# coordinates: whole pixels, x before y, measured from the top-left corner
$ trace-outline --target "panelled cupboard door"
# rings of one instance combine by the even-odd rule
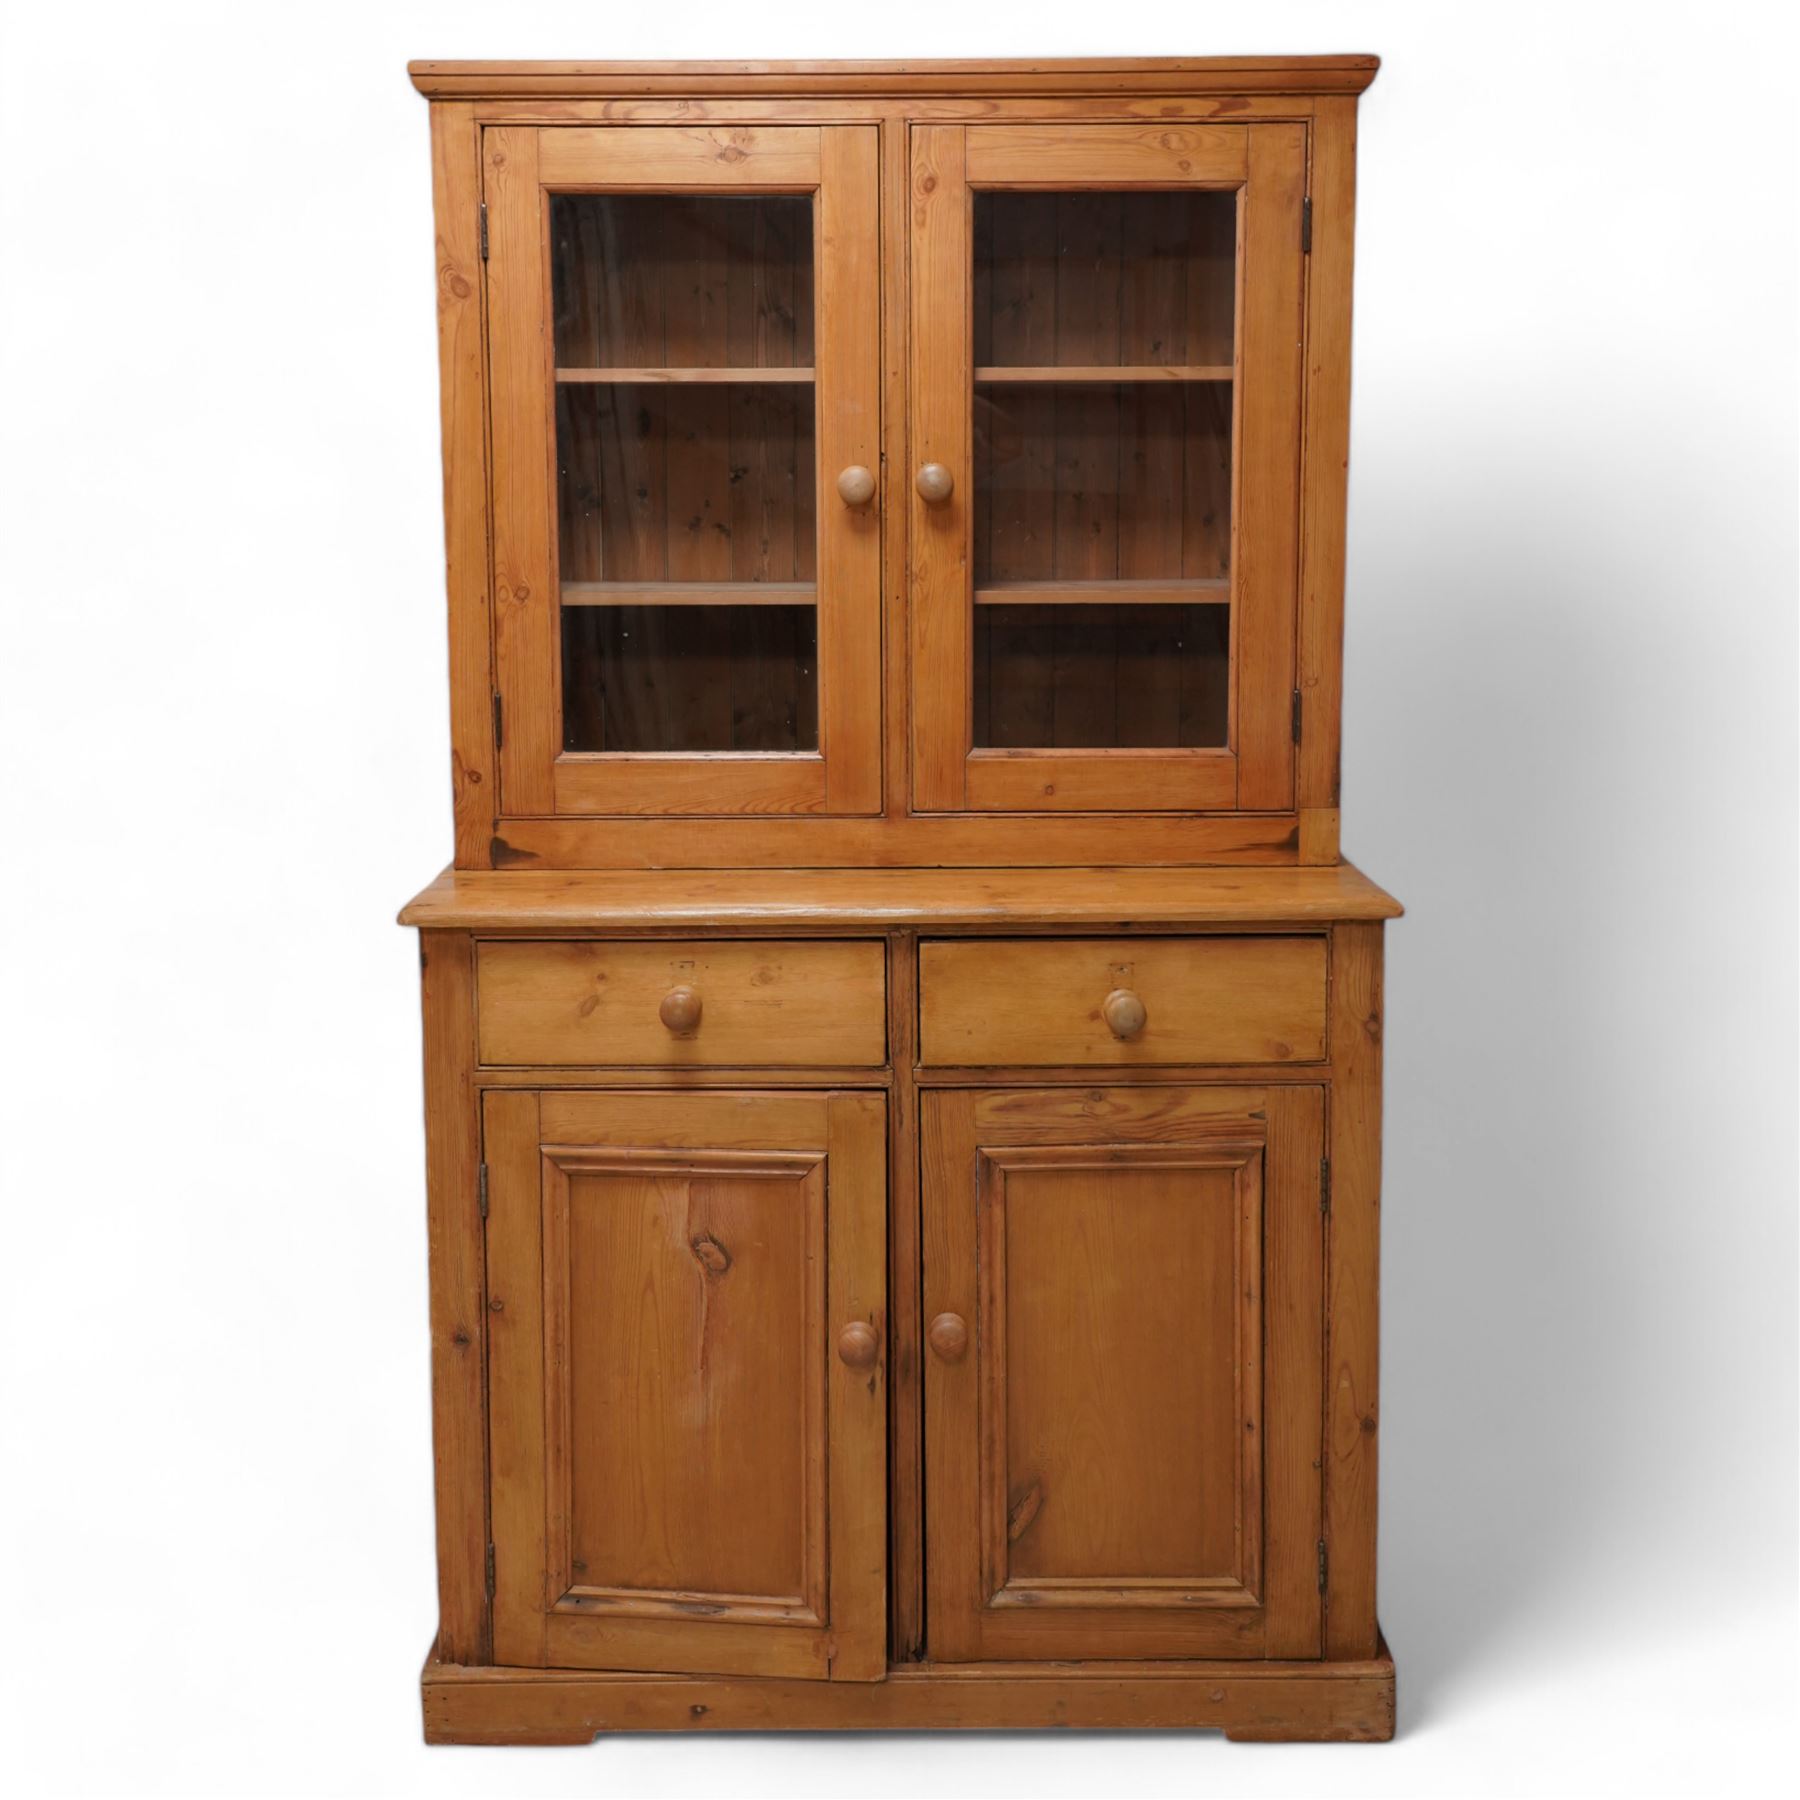
[[[500,813],[519,816],[878,812],[881,800],[878,132],[875,126],[720,125],[494,128],[484,133]]]
[[[928,1636],[934,1661],[1319,1656],[1323,1097],[1319,1087],[1135,1088],[935,1092],[922,1097]]]
[[[918,125],[911,131],[911,458],[913,803],[921,810],[1278,811],[1292,805],[1307,134],[1299,123],[1076,125]]]
[[[495,1661],[507,1665],[877,1680],[885,1674],[885,1102],[876,1094],[502,1092],[485,1097]]]

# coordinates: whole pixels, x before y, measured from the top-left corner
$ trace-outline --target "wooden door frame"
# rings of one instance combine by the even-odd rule
[[[886,1107],[882,1094],[870,1091],[670,1093],[513,1089],[487,1091],[482,1100],[484,1159],[488,1168],[487,1259],[493,1655],[497,1664],[870,1681],[886,1674],[886,1355],[853,1369],[833,1349],[842,1327],[857,1320],[871,1326],[878,1348],[886,1339]],[[677,1602],[599,1613],[569,1602],[561,1437],[552,1417],[567,1374],[558,1372],[558,1306],[547,1284],[557,1261],[557,1192],[570,1167],[631,1152],[687,1152],[704,1159],[753,1157],[758,1164],[822,1168],[825,1277],[817,1346],[825,1407],[817,1572],[795,1608],[727,1608],[708,1616]]]
[[[1270,812],[1294,805],[1296,748],[1290,723],[1297,668],[1305,272],[1302,239],[1309,134],[1300,122],[1185,126],[916,123],[911,127],[909,466],[943,462],[959,480],[948,501],[928,504],[909,485],[912,802],[921,812]],[[1235,189],[1240,198],[1231,554],[1231,685],[1227,750],[988,750],[974,747],[971,697],[973,525],[972,195],[979,190]]]
[[[881,808],[881,522],[879,505],[849,507],[836,495],[836,472],[852,464],[881,469],[879,155],[876,125],[818,126],[487,126],[482,133],[482,177],[488,236],[486,278],[492,515],[493,645],[500,815],[549,818],[875,814]],[[554,350],[549,319],[548,197],[551,192],[814,195],[815,417],[819,748],[799,753],[572,753],[561,749],[561,631],[555,495]]]

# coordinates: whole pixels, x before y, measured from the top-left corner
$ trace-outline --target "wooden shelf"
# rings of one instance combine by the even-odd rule
[[[671,367],[663,366],[609,367],[558,367],[555,372],[557,383],[562,384],[802,384],[814,381],[814,369],[810,367],[778,366],[770,367]]]
[[[640,582],[563,582],[560,596],[563,606],[767,606],[812,605],[816,603],[816,584],[808,582],[646,583]]]
[[[1223,604],[1230,602],[1229,578],[1194,580],[1108,580],[1048,582],[1015,581],[975,587],[974,598],[976,605],[1063,605],[1115,603],[1136,605]]]
[[[1235,377],[1231,365],[1054,365],[1040,366],[978,365],[975,370],[975,381],[985,384],[1067,384],[1153,382],[1159,381],[1229,383]]]

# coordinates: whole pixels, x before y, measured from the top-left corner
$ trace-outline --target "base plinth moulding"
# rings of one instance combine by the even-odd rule
[[[1215,1728],[1234,1741],[1386,1741],[1395,1733],[1395,1665],[1383,1642],[1373,1660],[1346,1662],[1202,1662],[1177,1664],[899,1665],[880,1682],[692,1676],[463,1666],[428,1660],[421,1676],[425,1734],[428,1743],[573,1745],[607,1732],[1006,1728]]]

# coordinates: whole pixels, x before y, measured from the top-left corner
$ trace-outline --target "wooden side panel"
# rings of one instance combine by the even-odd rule
[[[1250,130],[1250,173],[1244,201],[1239,404],[1239,464],[1234,513],[1234,626],[1238,634],[1236,720],[1239,760],[1237,805],[1248,812],[1290,806],[1295,788],[1291,698],[1295,676],[1302,352],[1302,209],[1305,196],[1305,128],[1297,125],[1260,125]]]
[[[452,770],[456,867],[486,868],[499,793],[492,730],[491,619],[489,601],[488,473],[483,368],[482,270],[479,231],[481,191],[480,132],[471,103],[443,101],[430,107],[436,254],[436,275],[451,700]]]
[[[964,803],[964,761],[970,739],[969,525],[972,479],[970,436],[970,209],[964,169],[965,127],[944,125],[913,128],[910,203],[912,282],[911,466],[905,471],[911,553],[913,805],[920,810],[954,810]],[[946,501],[927,503],[913,488],[914,468],[930,461],[948,468],[957,484]]]
[[[435,1493],[440,1620],[438,1655],[476,1664],[486,1662],[492,1647],[485,1573],[488,1499],[485,1396],[486,1288],[478,1198],[479,1124],[474,1087],[474,977],[471,939],[459,932],[424,931],[420,940],[423,1018]]]
[[[1303,811],[1301,854],[1304,861],[1335,861],[1340,779],[1342,655],[1351,354],[1352,267],[1355,203],[1355,101],[1333,98],[1320,101],[1312,128],[1310,188],[1313,202],[1311,253],[1308,266],[1307,367],[1302,535],[1299,684],[1305,705],[1297,770],[1297,804]],[[1314,811],[1330,813],[1331,841],[1309,844],[1303,820]]]
[[[1329,1335],[1326,1362],[1325,1532],[1330,1551],[1325,1648],[1329,1657],[1373,1655],[1376,1642],[1376,1516],[1379,1404],[1378,1398],[1381,1075],[1383,1017],[1383,942],[1380,924],[1345,924],[1334,929],[1331,1024],[1334,1073],[1330,1122],[1331,1202],[1328,1231]]]
[[[479,1026],[482,1061],[491,1064],[561,1066],[642,1064],[675,1067],[785,1065],[877,1065],[885,1059],[884,948],[879,941],[794,943],[672,940],[625,943],[585,940],[572,942],[494,942],[479,946]],[[686,988],[699,1004],[698,1022],[688,1029],[674,1030],[660,1017],[663,1003],[676,988]]]
[[[1321,1060],[1325,1050],[1326,950],[1323,937],[1220,937],[1205,938],[1010,939],[926,942],[921,948],[920,984],[921,1062],[938,1066],[1140,1066],[1162,1064],[1300,1062]],[[1114,1034],[1102,1009],[1115,991],[1137,995],[1147,1014],[1142,1028],[1126,1039]]]

